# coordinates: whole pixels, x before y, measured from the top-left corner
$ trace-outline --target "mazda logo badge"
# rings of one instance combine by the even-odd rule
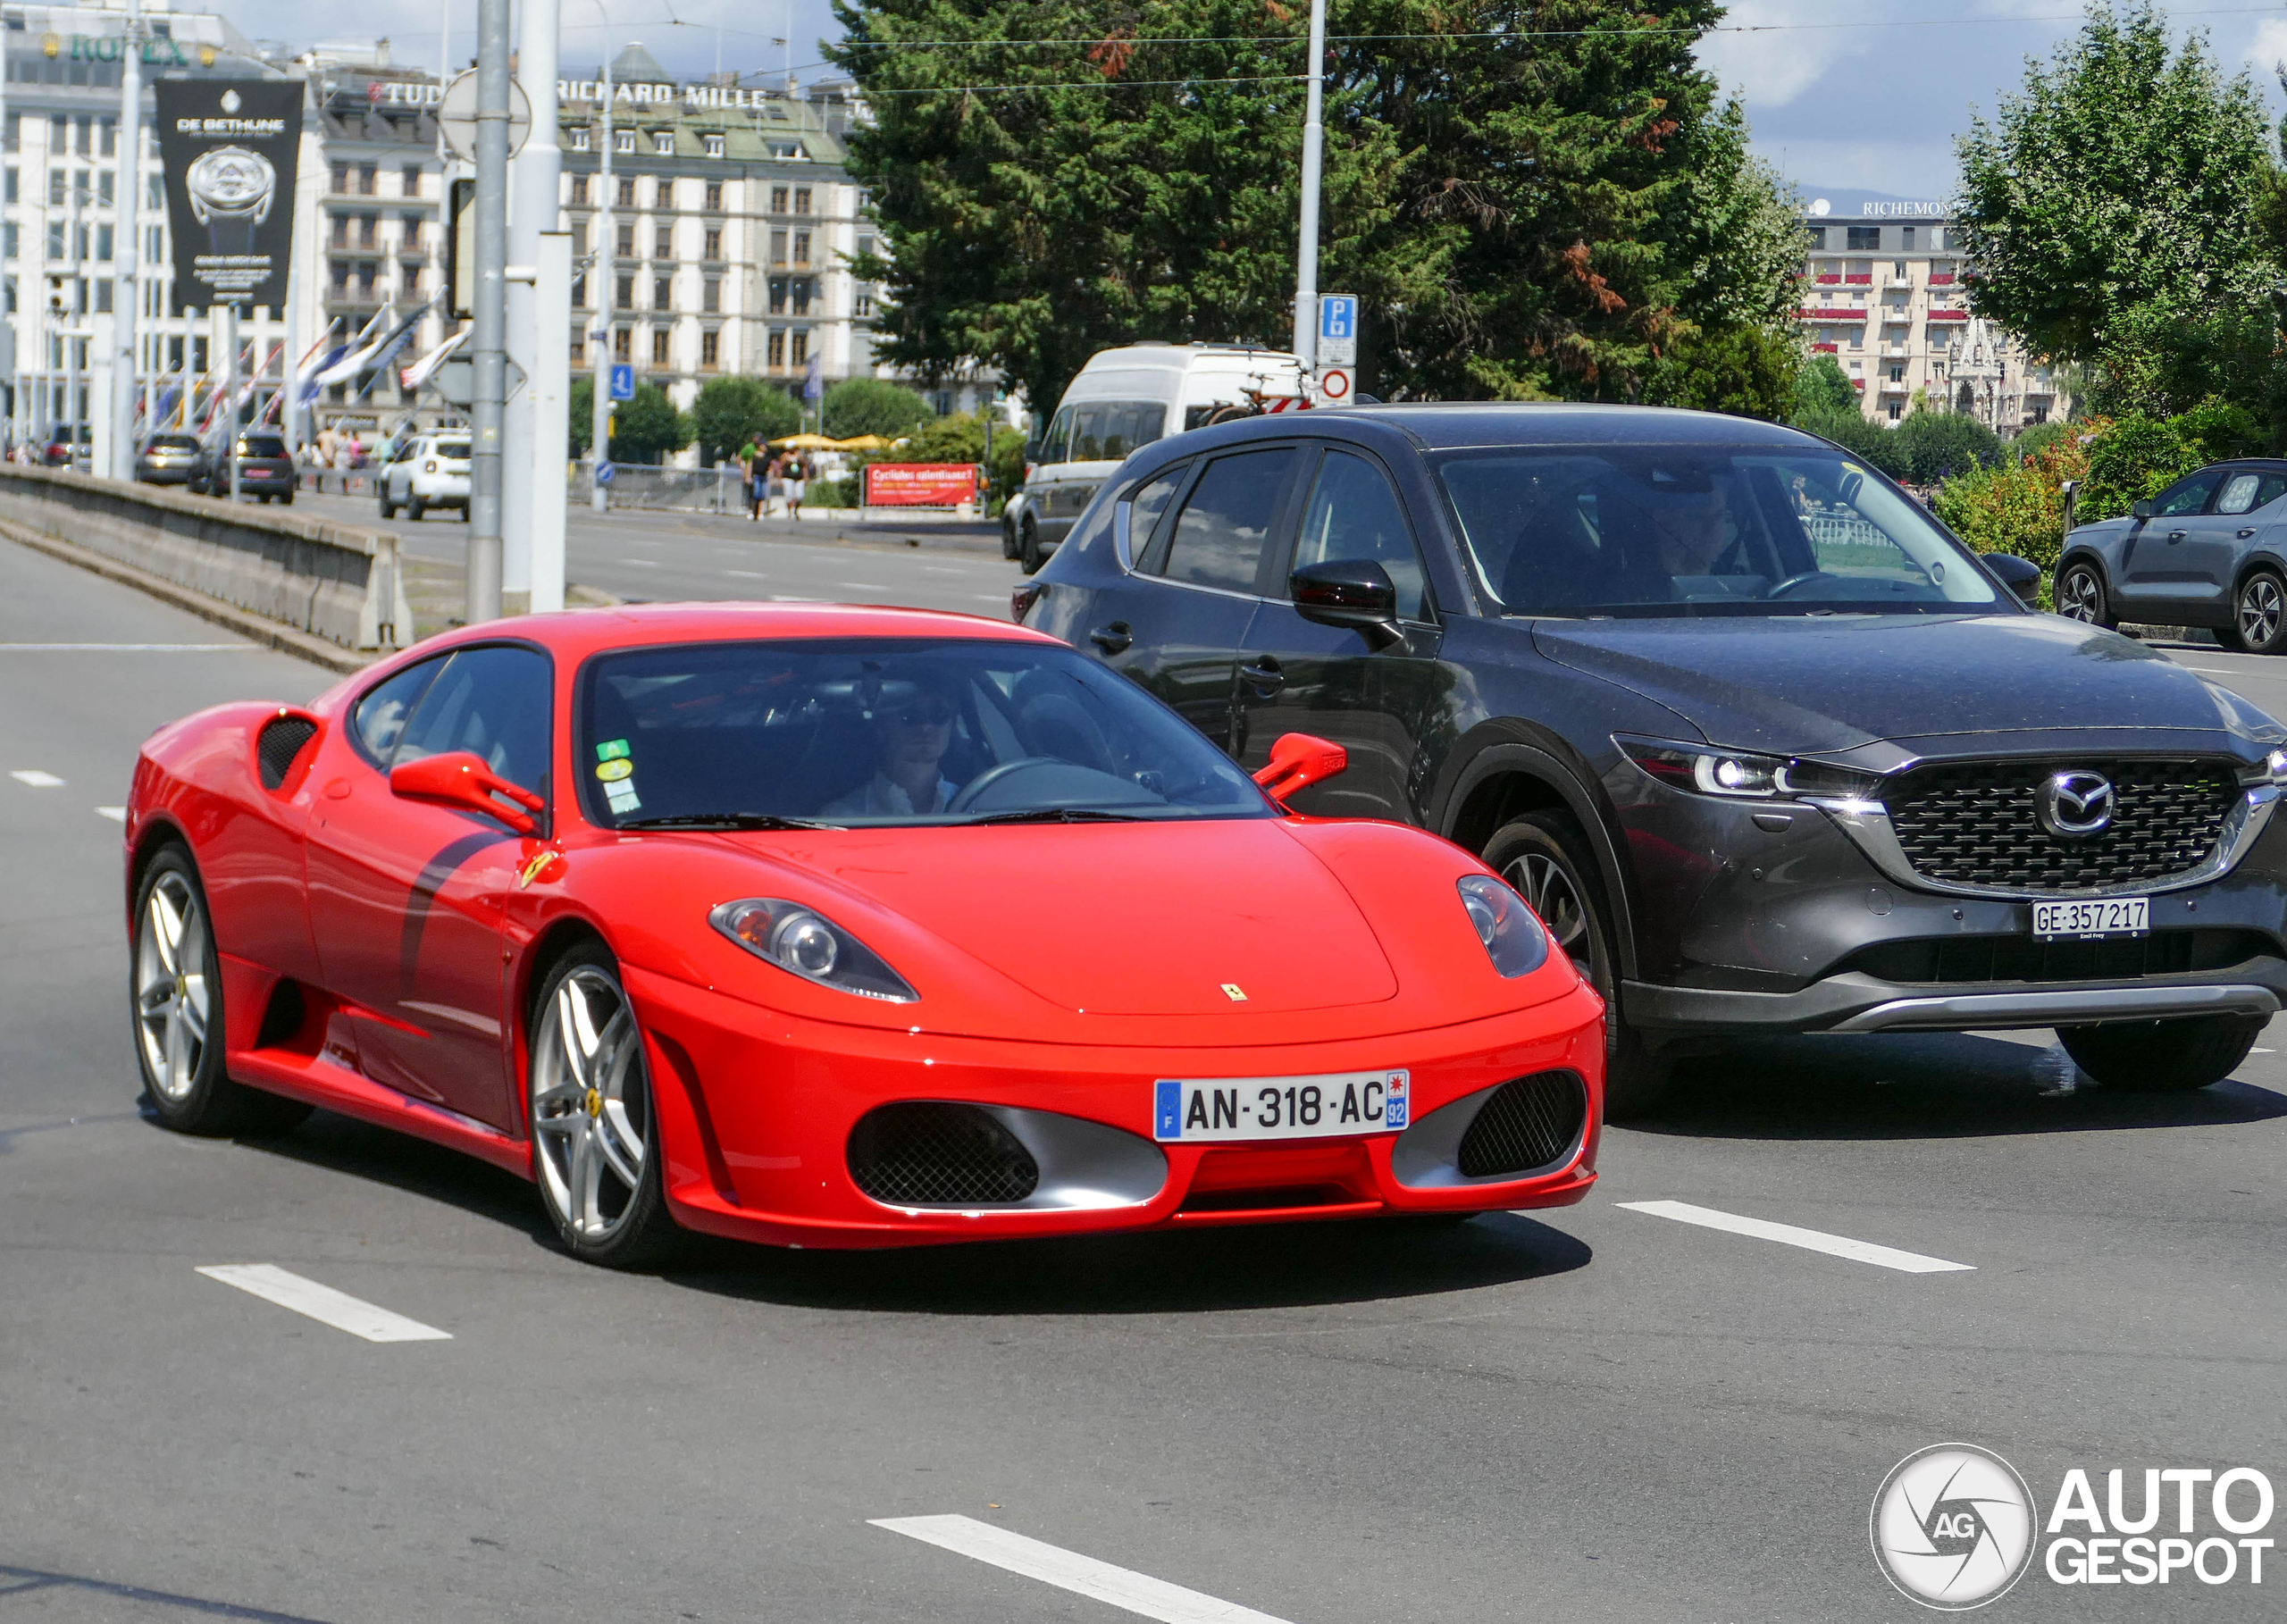
[[[2101,774],[2084,770],[2068,770],[2053,774],[2036,792],[2035,808],[2038,822],[2050,835],[2062,839],[2082,839],[2102,833],[2112,824],[2115,808],[2115,785]]]

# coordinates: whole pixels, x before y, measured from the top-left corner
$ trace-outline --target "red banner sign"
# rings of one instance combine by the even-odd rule
[[[876,464],[864,467],[864,506],[949,506],[974,501],[977,495],[977,467],[973,465],[909,465]]]

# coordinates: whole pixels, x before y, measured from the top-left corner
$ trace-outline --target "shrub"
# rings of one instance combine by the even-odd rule
[[[1932,512],[1975,551],[2015,554],[2052,572],[2059,558],[2064,531],[2063,481],[2088,479],[2090,453],[2076,432],[2054,434],[2000,465],[1947,479],[1931,500]],[[2099,422],[2084,426],[2100,433],[2106,425]]]
[[[1912,481],[1920,485],[1936,485],[1951,475],[1995,465],[2003,459],[2003,445],[1996,432],[1972,416],[1953,413],[1916,410],[1892,432],[1909,466]]]

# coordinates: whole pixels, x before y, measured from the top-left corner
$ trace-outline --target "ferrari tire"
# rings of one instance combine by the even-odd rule
[[[1018,550],[1018,558],[1022,571],[1026,575],[1035,574],[1046,560],[1041,548],[1036,523],[1028,514],[1021,526]]]
[[[1614,916],[1584,833],[1570,815],[1541,810],[1520,816],[1498,830],[1481,854],[1484,861],[1524,898],[1547,929],[1553,942],[1568,954],[1605,1002],[1606,1065],[1604,1114],[1609,1120],[1625,1120],[1650,1114],[1666,1100],[1670,1068],[1620,1017],[1619,957]]]
[[[641,1030],[612,954],[599,942],[578,948],[554,965],[542,986],[531,1024],[528,1105],[535,1178],[548,1215],[565,1247],[582,1260],[624,1270],[653,1267],[673,1253],[679,1234],[664,1200],[660,1151]]]
[[[2267,1023],[2260,1017],[2207,1016],[2192,1018],[2059,1028],[2057,1036],[2080,1069],[2102,1084],[2126,1092],[2170,1092],[2194,1091],[2226,1079],[2247,1056]]]
[[[130,949],[131,1017],[145,1093],[159,1122],[180,1133],[214,1136],[287,1131],[308,1116],[309,1106],[234,1084],[226,1076],[222,986],[208,906],[195,863],[182,847],[170,845],[151,860],[137,885]]]
[[[2115,629],[2117,623],[2112,611],[2100,571],[2096,565],[2083,557],[2069,565],[2056,582],[2054,599],[2058,615],[2106,629]]]
[[[2253,571],[2240,583],[2233,595],[2233,624],[2241,650],[2251,654],[2274,655],[2287,651],[2287,581],[2267,567]]]

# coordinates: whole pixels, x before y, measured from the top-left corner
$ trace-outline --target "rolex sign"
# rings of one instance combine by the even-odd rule
[[[160,80],[155,84],[160,155],[163,164],[175,261],[171,312],[231,305],[282,309],[286,305],[296,171],[304,97],[302,80]]]

